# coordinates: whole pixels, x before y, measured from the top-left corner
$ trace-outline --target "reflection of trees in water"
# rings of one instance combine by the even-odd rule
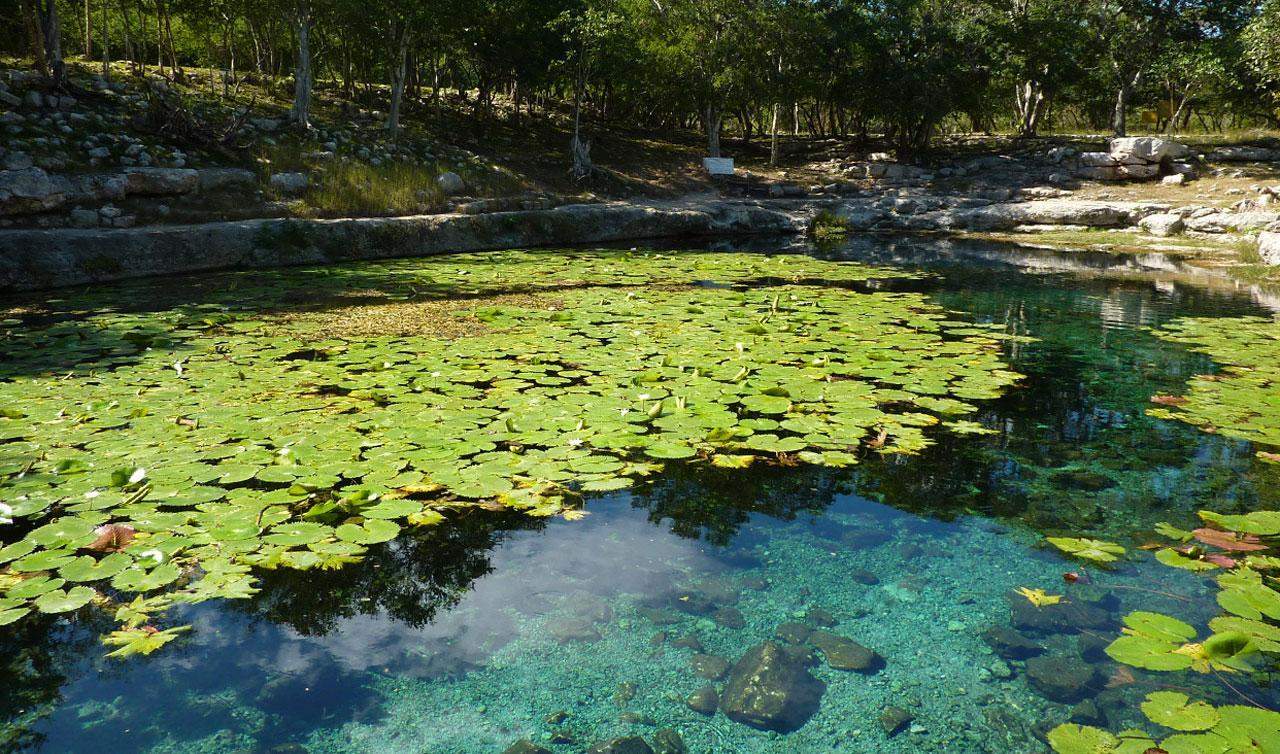
[[[46,737],[36,730],[40,721],[50,714],[63,699],[62,690],[76,667],[101,654],[102,648],[97,639],[99,632],[110,630],[110,621],[104,616],[95,616],[84,625],[68,626],[64,620],[52,616],[35,615],[0,629],[0,751],[22,751],[40,748]]]
[[[470,589],[473,582],[491,572],[490,554],[509,532],[542,529],[546,521],[515,512],[485,513],[467,512],[450,523],[410,531],[393,542],[372,548],[361,563],[330,571],[299,571],[284,569],[261,573],[261,594],[248,601],[231,603],[234,607],[279,624],[287,625],[302,635],[319,636],[332,631],[343,618],[383,613],[409,626],[420,627],[431,623],[439,612],[455,606]]]
[[[651,483],[637,488],[633,493],[632,506],[647,510],[649,520],[656,525],[669,521],[673,533],[685,537],[705,540],[718,546],[727,546],[752,515],[759,514],[782,520],[792,520],[802,513],[820,513],[830,506],[838,493],[848,491],[840,481],[847,476],[842,472],[805,466],[796,468],[765,467],[745,470],[726,470],[698,464],[694,465],[674,465]]]

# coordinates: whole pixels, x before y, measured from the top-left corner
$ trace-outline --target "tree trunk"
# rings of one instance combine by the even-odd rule
[[[90,0],[84,0],[84,54],[87,60],[92,60],[92,19],[90,5]]]
[[[310,36],[312,28],[312,20],[310,4],[305,0],[301,0],[296,7],[294,22],[297,40],[297,65],[295,75],[295,84],[294,99],[290,116],[294,123],[304,129],[310,129],[309,113],[312,94],[312,60],[310,44]]]
[[[779,139],[780,103],[775,102],[772,106],[771,131],[770,165],[777,166],[779,161]]]
[[[62,51],[60,23],[55,0],[37,0],[36,5],[42,40],[44,66],[48,72],[48,77],[55,86],[63,86],[66,81],[66,74]]]
[[[395,43],[396,57],[391,69],[391,99],[386,128],[393,134],[399,133],[400,125],[400,116],[406,79],[406,72],[409,42],[409,32],[408,25],[402,22],[396,24],[395,33]]]
[[[709,103],[706,108],[706,119],[705,123],[708,142],[708,152],[710,157],[717,158],[721,157],[720,140],[720,134],[722,119],[722,115],[718,106]]]
[[[1130,79],[1126,77],[1118,92],[1115,108],[1112,119],[1112,125],[1115,136],[1122,137],[1127,136],[1127,111],[1132,90],[1140,83],[1142,73],[1138,73]]]

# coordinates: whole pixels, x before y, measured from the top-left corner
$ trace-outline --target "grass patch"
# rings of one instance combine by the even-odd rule
[[[813,238],[820,240],[837,240],[846,237],[850,230],[848,220],[828,210],[823,210],[815,217],[810,231]]]
[[[312,173],[313,186],[302,196],[307,205],[323,215],[362,216],[379,216],[421,213],[442,207],[445,198],[437,183],[436,169],[416,165],[400,163],[374,166],[352,161],[340,161],[329,165],[326,169]]]

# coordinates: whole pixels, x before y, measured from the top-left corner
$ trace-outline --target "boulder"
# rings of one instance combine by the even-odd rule
[[[812,633],[809,640],[823,655],[829,666],[835,669],[870,674],[874,673],[884,667],[884,660],[878,653],[850,639],[828,631],[819,630]]]
[[[657,731],[654,737],[654,754],[687,754],[687,748],[680,734],[674,728],[665,728]]]
[[[914,715],[908,711],[898,706],[889,706],[880,714],[879,723],[886,736],[892,737],[904,730],[914,719]]]
[[[653,749],[640,737],[634,736],[616,738],[596,744],[589,749],[589,754],[654,754]]]
[[[1107,152],[1086,152],[1079,155],[1079,163],[1081,167],[1116,167],[1120,163]]]
[[[1174,173],[1174,174],[1166,176],[1161,180],[1161,184],[1169,186],[1177,186],[1184,185],[1188,179],[1188,175],[1181,173]]]
[[[1145,217],[1139,222],[1139,226],[1145,231],[1150,234],[1163,237],[1178,235],[1185,229],[1185,223],[1180,215],[1168,213],[1162,213]]]
[[[1109,154],[1119,162],[1127,164],[1137,164],[1141,163],[1158,164],[1167,160],[1180,160],[1190,156],[1190,149],[1182,144],[1154,137],[1127,137],[1112,139],[1109,146]]]
[[[686,703],[690,709],[700,714],[707,715],[713,715],[719,707],[719,699],[715,688],[709,685],[700,688],[687,698]]]
[[[734,667],[721,699],[721,710],[731,719],[758,729],[788,732],[796,730],[805,724],[818,709],[820,700],[826,689],[825,684],[811,675],[803,663],[774,642],[764,642],[749,649]]]
[[[1280,220],[1280,213],[1263,211],[1232,212],[1216,211],[1198,216],[1193,216],[1186,221],[1187,229],[1198,232],[1211,233],[1225,233],[1254,232],[1264,229]]]
[[[725,659],[716,655],[702,654],[695,654],[690,659],[690,664],[696,675],[707,680],[719,680],[729,671],[730,663]]]
[[[463,194],[466,189],[465,183],[461,177],[456,173],[449,171],[440,174],[437,178],[437,185],[445,196],[455,196]]]
[[[232,189],[251,188],[257,185],[257,175],[249,170],[238,168],[205,168],[199,170],[198,185],[200,191],[205,192]]]
[[[1259,237],[1259,245],[1258,250],[1260,258],[1264,264],[1275,266],[1280,264],[1280,229],[1273,231],[1262,232]]]
[[[21,170],[8,170],[0,171],[0,216],[6,216],[42,212],[54,209],[65,203],[72,192],[72,187],[66,179],[56,176],[51,176],[40,168],[31,167]]]
[[[305,173],[297,172],[283,172],[270,175],[269,186],[280,194],[286,196],[296,196],[306,191],[310,184],[309,176]]]
[[[94,202],[113,201],[122,200],[126,197],[128,182],[126,176],[119,174],[92,174],[79,177],[74,183],[74,194],[71,201]]]
[[[71,224],[75,227],[83,228],[96,227],[99,221],[99,215],[96,210],[79,208],[71,210],[70,215]]]
[[[1062,703],[1075,703],[1096,693],[1094,686],[1098,680],[1097,671],[1089,664],[1077,659],[1059,656],[1040,656],[1029,659],[1026,664],[1027,677],[1032,687],[1048,699]]]
[[[199,184],[198,170],[190,169],[148,167],[136,167],[125,170],[127,190],[128,194],[144,196],[163,196],[187,194],[196,190]]]

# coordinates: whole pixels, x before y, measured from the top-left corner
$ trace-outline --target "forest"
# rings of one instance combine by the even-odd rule
[[[229,97],[243,82],[264,83],[293,99],[292,120],[308,126],[313,92],[327,88],[386,113],[386,128],[397,131],[405,111],[429,111],[450,96],[482,116],[492,113],[496,96],[514,104],[514,112],[556,112],[572,119],[577,150],[594,130],[619,125],[662,132],[694,128],[705,135],[709,154],[718,156],[721,133],[777,141],[778,133],[882,137],[902,154],[925,149],[939,134],[979,131],[1031,136],[1054,132],[1215,132],[1280,126],[1280,0],[1224,0],[431,0],[6,0],[17,6],[0,16],[0,53],[26,58],[57,85],[65,82],[65,58],[131,63],[137,72],[177,76],[193,68],[219,71],[211,86]]]

